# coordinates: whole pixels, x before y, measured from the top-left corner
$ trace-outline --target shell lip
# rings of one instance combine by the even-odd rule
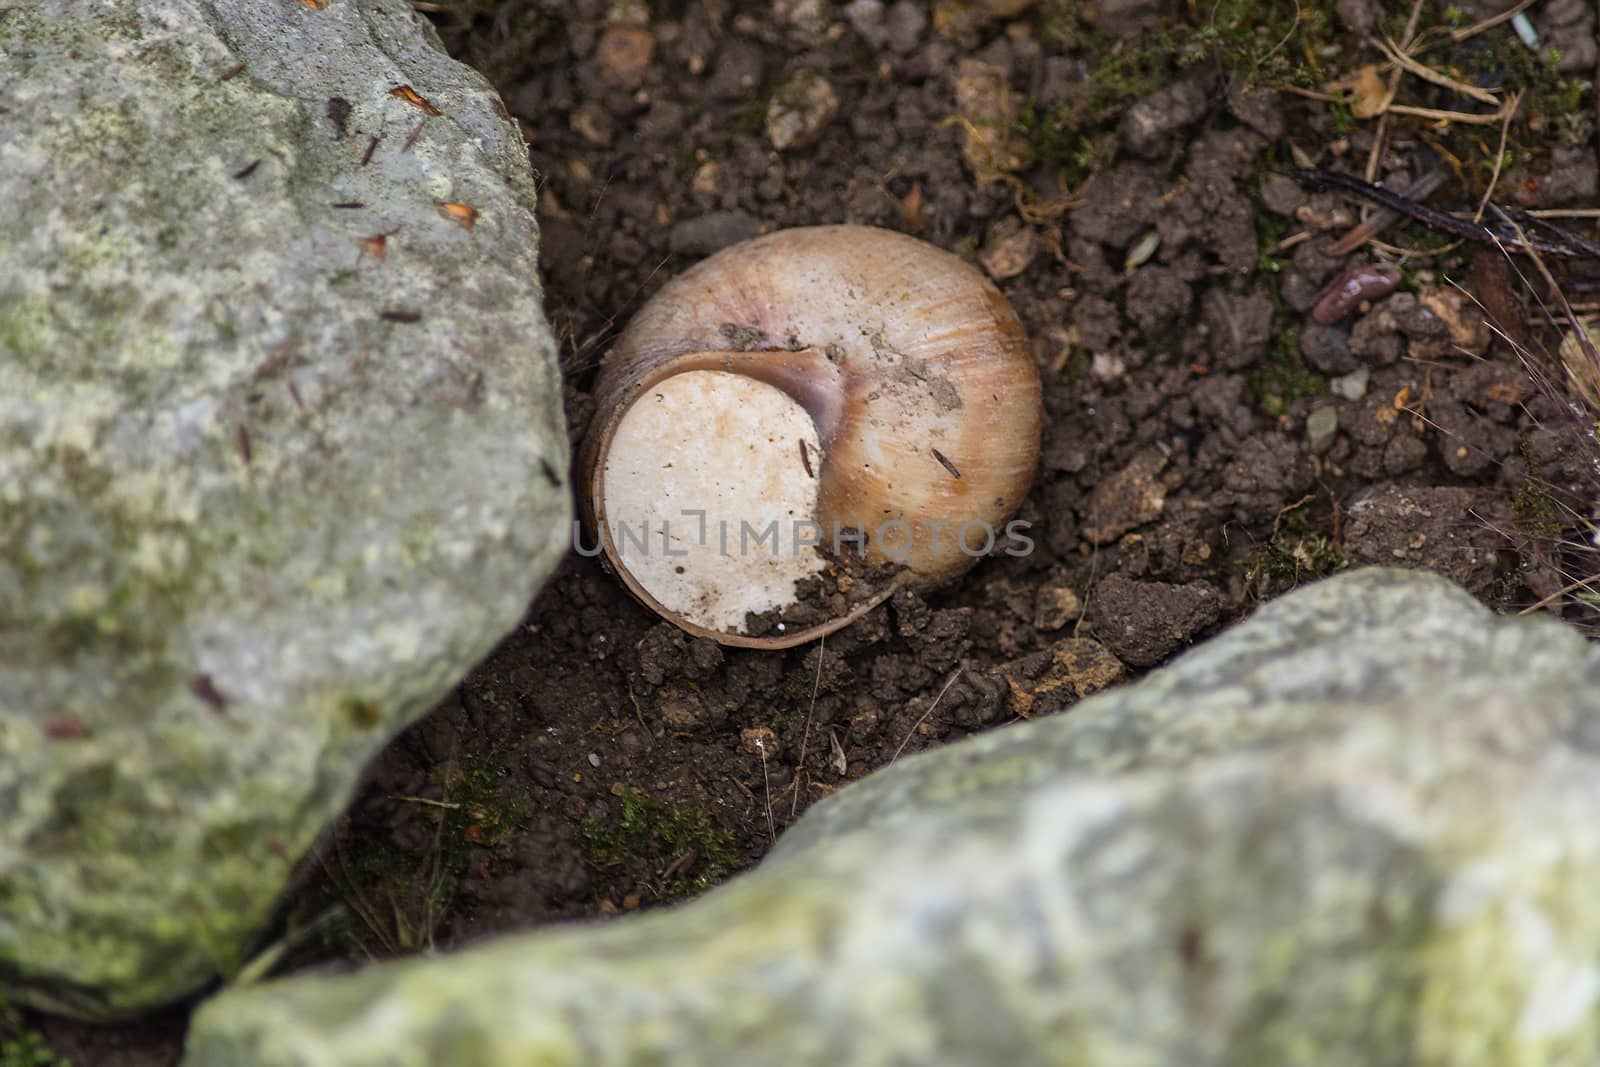
[[[778,650],[803,644],[843,628],[889,598],[904,582],[896,575],[882,581],[880,588],[850,605],[849,610],[825,621],[786,632],[757,635],[717,630],[692,621],[657,600],[624,563],[608,519],[605,497],[605,458],[627,411],[653,388],[672,376],[699,370],[740,373],[778,388],[806,410],[826,447],[842,420],[843,382],[833,362],[821,348],[689,351],[660,359],[607,391],[619,396],[612,408],[596,417],[600,420],[585,439],[580,469],[589,471],[579,502],[588,525],[597,535],[607,564],[637,601],[686,632],[714,639],[724,645]]]
[[[903,580],[897,578],[885,583],[883,587],[851,607],[848,612],[814,625],[779,634],[753,635],[719,631],[693,623],[663,606],[641,587],[626,569],[612,564],[613,568],[631,594],[648,609],[680,629],[693,635],[712,639],[722,645],[767,650],[781,650],[808,643],[843,629],[886,601],[904,585]]]

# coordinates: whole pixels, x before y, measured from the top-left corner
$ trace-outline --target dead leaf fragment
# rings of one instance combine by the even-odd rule
[[[437,206],[440,215],[444,218],[455,223],[469,232],[473,231],[476,221],[481,216],[478,210],[464,203],[456,202],[440,202]]]
[[[1365,120],[1381,114],[1392,104],[1393,96],[1379,74],[1376,65],[1367,64],[1341,78],[1325,83],[1324,89],[1329,92],[1342,92],[1348,94],[1348,104],[1354,117]]]
[[[325,9],[331,0],[298,0],[302,5],[308,8],[319,10]]]
[[[368,255],[380,262],[385,261],[387,252],[387,234],[380,233],[356,241],[362,255]]]
[[[400,99],[407,104],[422,111],[427,116],[441,116],[443,112],[408,85],[401,85],[393,88],[389,91],[390,95]]]

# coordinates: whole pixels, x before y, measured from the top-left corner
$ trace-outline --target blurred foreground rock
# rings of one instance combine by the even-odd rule
[[[32,0],[0,11],[0,997],[87,1018],[123,1015],[190,993],[238,966],[305,848],[343,804],[369,756],[434,702],[515,623],[567,540],[566,448],[553,343],[539,305],[533,187],[521,138],[483,78],[450,60],[405,0]]]
[[[1595,1063],[1600,967],[1600,657],[1575,633],[1548,619],[1499,619],[1442,578],[1372,568],[1295,592],[1136,685],[1085,700],[1067,714],[1006,729],[895,764],[814,807],[756,870],[684,907],[594,927],[514,937],[449,957],[386,964],[346,977],[300,977],[223,994],[200,1009],[189,1038],[187,1067],[482,1065],[1003,1065],[1472,1064]]]

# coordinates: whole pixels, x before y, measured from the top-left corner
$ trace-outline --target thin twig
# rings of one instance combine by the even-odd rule
[[[1269,255],[1277,255],[1312,239],[1316,236],[1312,231],[1303,230],[1282,239],[1268,250]]]
[[[1503,109],[1505,116],[1501,126],[1499,144],[1497,149],[1491,178],[1474,214],[1473,221],[1477,223],[1481,220],[1500,177],[1505,157],[1510,122],[1517,109],[1522,96],[1522,90],[1518,90],[1507,102]]]
[[[1307,89],[1292,85],[1284,85],[1280,91],[1305,98],[1324,102],[1335,103],[1340,102],[1344,99],[1341,95],[1315,90]]]
[[[924,713],[913,725],[891,758],[890,764],[894,763],[918,728],[926,721],[942,700],[945,694],[964,671],[964,666],[959,666]]]
[[[775,841],[775,828],[771,804],[770,781],[767,764],[767,754],[765,748],[764,739],[757,737],[756,742],[757,747],[760,752],[763,772],[765,800],[765,809],[769,832],[769,844]]]
[[[1352,252],[1378,235],[1405,216],[1391,208],[1380,206],[1369,216],[1336,241],[1324,248],[1323,254],[1330,257],[1341,257]],[[1401,195],[1409,199],[1420,201],[1425,200],[1441,187],[1449,177],[1450,171],[1442,164],[1437,164],[1401,191]]]
[[[1462,239],[1457,239],[1443,246],[1435,248],[1409,248],[1374,239],[1369,243],[1372,250],[1395,258],[1405,263],[1414,258],[1435,258],[1447,255],[1465,243]]]
[[[1492,106],[1498,106],[1502,101],[1491,91],[1453,79],[1439,71],[1416,60],[1387,38],[1374,39],[1374,45],[1399,68],[1424,80]]]
[[[1504,117],[1500,112],[1489,114],[1477,114],[1405,105],[1390,104],[1386,113],[1408,115],[1443,122],[1457,122],[1469,125],[1493,125],[1502,122]]]
[[[389,794],[388,799],[438,807],[453,810],[461,808],[461,804],[454,802],[443,801],[419,796]]]
[[[1387,143],[1390,110],[1398,90],[1403,70],[1398,68],[1391,72],[1386,88],[1386,92],[1377,127],[1364,172],[1367,181],[1372,182],[1376,175],[1378,163]],[[1409,48],[1415,34],[1424,0],[1414,0],[1402,38],[1401,49]]]
[[[809,734],[813,719],[824,659],[826,634],[819,641],[817,647],[817,667],[807,715],[805,720],[798,760],[796,761],[797,772],[804,764],[807,753]],[[791,822],[795,817],[800,793],[796,791],[790,814]]]
[[[1512,7],[1472,25],[1452,31],[1449,36],[1453,43],[1459,43],[1510,20],[1531,6],[1536,0],[1521,0]]]
[[[1543,608],[1559,598],[1568,594],[1579,588],[1590,587],[1600,581],[1600,576],[1576,580],[1546,596],[1518,613],[1520,615],[1526,615]]]

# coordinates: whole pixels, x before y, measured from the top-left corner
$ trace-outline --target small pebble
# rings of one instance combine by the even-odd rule
[[[592,752],[588,754],[587,759],[590,765],[597,768],[601,765],[601,757],[596,753]]]
[[[928,16],[922,5],[906,0],[900,0],[889,8],[887,19],[887,42],[890,50],[900,55],[907,55],[916,49],[928,23]]]
[[[874,48],[883,48],[888,44],[888,37],[884,6],[881,0],[851,0],[844,8],[844,15],[858,34]]]
[[[1309,448],[1315,454],[1321,454],[1331,445],[1338,430],[1338,419],[1336,410],[1331,405],[1318,408],[1311,412],[1306,421],[1306,432]]]
[[[774,93],[767,110],[766,130],[773,147],[780,152],[815,141],[838,112],[839,100],[830,82],[818,72],[805,72],[788,81]]]
[[[997,281],[1018,276],[1026,270],[1038,253],[1039,243],[1034,231],[1013,218],[1009,217],[994,229],[978,257],[985,270]]]
[[[828,14],[824,0],[775,0],[772,6],[772,13],[778,21],[788,26],[803,36],[815,39],[821,37],[828,25]]]
[[[1329,384],[1330,391],[1340,398],[1351,401],[1358,401],[1364,397],[1367,391],[1370,377],[1370,370],[1364,366],[1352,372],[1331,380]]]
[[[1340,328],[1315,322],[1306,323],[1299,337],[1302,356],[1312,368],[1324,374],[1346,374],[1356,369],[1360,364],[1351,353],[1348,335]]]
[[[1287,217],[1294,217],[1297,210],[1306,203],[1307,195],[1297,182],[1285,175],[1271,174],[1263,179],[1261,190],[1262,204],[1272,213]]]
[[[1126,366],[1121,357],[1103,352],[1095,352],[1091,360],[1090,373],[1098,382],[1109,383],[1120,379],[1126,374]]]
[[[1080,599],[1072,589],[1064,586],[1042,586],[1036,594],[1033,624],[1036,629],[1046,632],[1053,632],[1076,620],[1083,613]]]

